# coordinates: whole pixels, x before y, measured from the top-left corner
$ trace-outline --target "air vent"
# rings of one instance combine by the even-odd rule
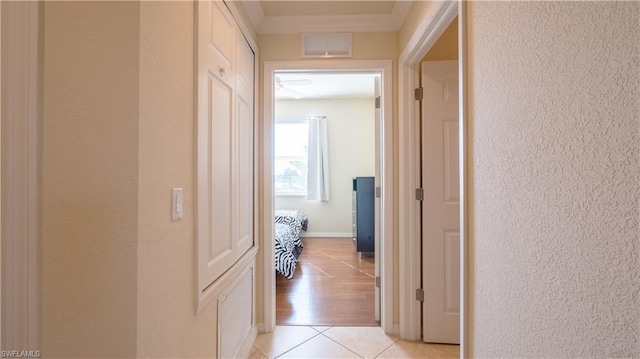
[[[352,33],[315,33],[313,34],[302,34],[302,58],[329,58],[352,57]]]
[[[218,327],[219,353],[218,357],[223,358],[234,358],[238,357],[239,352],[253,325],[253,307],[254,267],[250,266],[240,277],[240,278],[232,288],[218,299]]]

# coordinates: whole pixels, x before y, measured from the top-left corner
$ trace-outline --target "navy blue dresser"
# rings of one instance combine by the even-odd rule
[[[357,252],[374,252],[375,210],[375,186],[374,177],[354,177],[352,185],[353,191],[352,204],[353,208],[352,213],[352,218],[353,240]]]

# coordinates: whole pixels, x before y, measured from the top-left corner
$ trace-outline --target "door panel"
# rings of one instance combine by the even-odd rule
[[[254,128],[254,55],[250,47],[241,33],[237,31],[236,104],[236,110],[235,136],[237,143],[235,160],[236,166],[236,181],[237,187],[234,191],[236,198],[235,204],[236,212],[235,239],[238,253],[242,254],[252,246],[253,242],[253,200],[254,176],[253,172],[254,164],[253,160]]]
[[[444,178],[443,199],[445,203],[453,205],[459,205],[459,195],[460,191],[459,182],[459,155],[459,128],[458,130],[459,123],[456,118],[444,120],[443,125],[444,133],[443,137],[444,143]]]
[[[458,98],[458,70],[457,61],[430,61],[422,63],[422,82],[424,90],[422,121],[422,159],[422,173],[424,193],[423,210],[423,285],[425,296],[423,307],[423,339],[427,342],[459,344],[460,281],[459,258],[460,241],[459,216]]]
[[[460,252],[460,233],[456,231],[446,231],[444,237],[445,243],[444,245],[445,249],[444,262],[443,264],[445,272],[445,289],[444,293],[445,297],[445,303],[444,310],[447,315],[458,315],[460,311],[460,288],[459,284],[460,272],[459,260]]]
[[[209,6],[208,11],[211,15],[208,25],[210,37],[209,48],[213,56],[215,63],[214,69],[219,73],[223,70],[222,75],[227,75],[226,79],[232,79],[231,72],[233,69],[235,51],[234,47],[235,41],[235,22],[231,14],[222,1],[206,1]]]
[[[210,214],[211,228],[210,232],[211,256],[208,261],[208,267],[215,266],[219,261],[221,266],[228,265],[228,260],[224,265],[225,255],[232,251],[231,232],[231,217],[229,209],[232,203],[231,192],[231,159],[228,154],[232,152],[232,144],[229,136],[232,125],[232,89],[216,78],[214,73],[210,81],[210,134],[209,156],[210,160],[210,189],[211,197],[206,199],[210,204]]]

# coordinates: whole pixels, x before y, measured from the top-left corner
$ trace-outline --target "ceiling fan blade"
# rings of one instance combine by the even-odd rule
[[[288,86],[312,86],[313,84],[311,80],[307,79],[297,79],[295,80],[280,80],[280,82],[287,85]]]
[[[280,86],[276,86],[276,92],[279,92],[284,95],[288,95],[293,97],[296,99],[300,99],[304,97],[304,94],[301,93],[290,89],[281,85]]]

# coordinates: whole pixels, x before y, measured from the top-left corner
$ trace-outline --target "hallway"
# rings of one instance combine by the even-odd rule
[[[253,350],[253,358],[300,357],[461,357],[640,358],[640,283],[640,180],[640,80],[640,1],[567,2],[399,1],[274,1],[1,1],[0,149],[1,351],[36,351],[50,358],[236,358]],[[273,261],[274,113],[270,99],[276,90],[275,71],[375,69],[387,76],[379,103],[384,115],[383,175],[380,190],[383,259],[380,271],[383,309],[380,324],[389,337],[376,327],[350,323],[276,328],[276,333],[256,335],[277,327],[275,285]],[[428,131],[442,138],[459,167],[446,173],[460,181],[436,200],[460,201],[460,229],[446,228],[445,256],[436,256],[450,266],[443,279],[461,277],[461,285],[448,285],[445,312],[461,314],[459,350],[397,339],[419,340],[424,322],[433,322],[419,299],[433,281],[420,272],[422,205],[427,197],[420,173],[422,132],[417,128],[420,96],[419,65],[453,17],[458,16],[459,81],[440,81],[448,102],[458,104],[459,125],[447,119],[448,131]],[[326,34],[347,34],[337,49],[329,48]],[[368,282],[371,272],[352,264]],[[336,278],[347,271],[320,269]],[[316,237],[345,232],[313,232]],[[339,152],[344,158],[362,149]],[[330,186],[349,186],[348,180]]]

